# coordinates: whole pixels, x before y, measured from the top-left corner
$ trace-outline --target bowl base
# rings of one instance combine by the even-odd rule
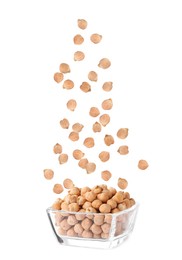
[[[66,246],[83,247],[87,248],[104,249],[110,249],[115,248],[119,246],[128,238],[130,234],[126,234],[125,236],[119,237],[114,238],[116,239],[111,240],[87,239],[88,240],[76,238],[61,237],[61,240],[58,239],[58,242],[62,245]]]

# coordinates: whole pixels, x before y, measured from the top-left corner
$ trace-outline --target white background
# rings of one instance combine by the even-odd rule
[[[1,259],[41,259],[45,258],[58,259],[64,256],[71,260],[76,256],[82,259],[95,257],[109,259],[115,257],[127,259],[139,258],[143,259],[166,258],[182,259],[180,244],[182,227],[181,222],[181,179],[182,169],[181,165],[182,129],[181,125],[182,47],[182,8],[181,1],[140,1],[83,1],[79,0],[55,1],[10,1],[0,1],[0,133],[0,170],[1,174],[0,187],[1,213],[0,217]],[[71,75],[76,81],[84,79],[87,70],[96,69],[101,77],[110,79],[115,83],[112,95],[114,103],[112,113],[113,127],[109,131],[124,126],[130,129],[128,142],[131,152],[119,168],[117,155],[112,164],[114,175],[112,185],[120,175],[126,177],[130,183],[128,189],[141,204],[134,232],[128,241],[117,249],[106,251],[90,249],[62,247],[56,242],[48,222],[45,210],[52,202],[55,197],[51,191],[54,181],[48,182],[43,178],[42,169],[52,166],[57,172],[55,181],[61,181],[70,174],[78,186],[100,178],[95,175],[89,176],[77,172],[78,168],[60,168],[51,148],[60,138],[66,142],[65,133],[59,128],[59,120],[66,115],[75,120],[65,108],[65,103],[71,92],[65,93],[53,80],[53,76],[62,61],[67,61],[78,69]],[[87,58],[77,68],[72,60],[73,52],[77,49],[72,42],[73,35],[80,32],[76,24],[77,18],[85,18],[89,25],[84,34],[86,40],[83,46]],[[113,64],[107,73],[97,69],[98,58],[107,55]],[[102,34],[103,40],[100,47],[91,45],[89,41],[89,35],[95,32]],[[147,159],[150,165],[147,171],[138,171],[136,162],[141,158]],[[77,91],[77,100],[80,105],[86,96]],[[100,102],[101,92],[93,100]],[[89,120],[84,123],[89,126]]]

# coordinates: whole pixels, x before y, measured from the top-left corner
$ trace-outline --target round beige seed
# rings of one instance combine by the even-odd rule
[[[94,71],[90,71],[88,74],[88,78],[91,82],[92,81],[96,82],[98,80],[98,76],[96,72]]]
[[[107,234],[110,232],[111,225],[107,223],[104,223],[101,227],[102,231]]]
[[[91,226],[93,223],[91,219],[86,218],[81,222],[81,226],[82,226],[84,230],[89,230]]]
[[[84,155],[84,154],[81,150],[77,149],[73,151],[73,156],[76,160],[80,160]]]
[[[99,207],[99,211],[102,213],[110,213],[111,211],[111,206],[107,204],[103,203],[105,204],[103,204]]]
[[[80,235],[84,238],[92,238],[93,237],[93,233],[90,231],[84,230],[82,234]]]
[[[101,205],[102,205],[102,201],[98,200],[100,199],[96,199],[92,201],[92,207],[98,210]]]
[[[74,61],[81,61],[85,58],[85,54],[81,51],[76,51],[74,54]]]
[[[85,139],[83,143],[87,148],[91,148],[95,145],[94,140],[92,137],[89,137]]]
[[[113,103],[111,98],[109,99],[107,99],[102,102],[102,108],[105,110],[109,110],[113,107]]]
[[[44,176],[47,180],[51,180],[54,176],[54,174],[53,170],[49,169],[46,169],[42,172],[44,172]]]
[[[108,181],[112,176],[111,172],[107,170],[103,171],[101,173],[101,178],[106,181]]]
[[[55,184],[53,188],[53,192],[57,194],[59,194],[63,192],[63,186],[60,184]]]
[[[95,215],[93,220],[96,225],[102,225],[104,222],[104,215],[102,215],[98,214],[100,215]]]
[[[89,191],[85,193],[84,196],[87,201],[92,202],[96,199],[97,195],[97,193],[96,195],[93,191]]]
[[[117,193],[111,198],[118,203],[119,203],[123,202],[124,198],[124,192],[120,191],[117,191],[119,192],[115,192]]]
[[[128,128],[120,128],[117,133],[117,137],[121,139],[125,139],[128,135]]]
[[[87,174],[89,174],[95,171],[96,169],[96,164],[91,162],[89,162],[88,164],[87,162],[85,169],[86,167]]]
[[[69,127],[69,123],[68,119],[65,118],[61,120],[60,123],[61,127],[64,129],[68,129]]]
[[[84,42],[84,38],[79,34],[78,34],[74,36],[73,40],[74,44],[79,45],[80,45]]]
[[[70,237],[76,237],[77,235],[78,234],[74,231],[74,227],[73,227],[68,230],[66,235]]]
[[[84,19],[78,19],[77,22],[78,27],[83,30],[87,28],[87,21]]]
[[[99,109],[96,107],[91,107],[89,113],[89,115],[93,117],[97,117],[100,113]]]
[[[66,105],[67,107],[70,111],[74,111],[77,105],[77,104],[76,100],[72,99],[70,99],[70,101],[69,99]]]
[[[80,193],[80,189],[78,187],[74,187],[70,189],[69,194],[72,195],[78,195],[79,197]]]
[[[67,189],[72,189],[74,186],[73,181],[70,179],[68,178],[63,181],[63,186]]]
[[[58,143],[56,144],[55,144],[53,148],[53,152],[56,154],[61,154],[62,152],[62,146]]]
[[[129,153],[128,146],[124,145],[122,146],[120,146],[118,150],[117,150],[119,154],[124,155],[128,154]]]
[[[138,168],[142,170],[143,170],[147,169],[149,165],[148,166],[148,162],[145,160],[139,160],[138,164]]]
[[[86,186],[86,187],[81,188],[81,194],[82,196],[87,192],[91,190],[90,188]]]
[[[98,44],[102,39],[102,35],[100,35],[96,33],[95,33],[90,36],[90,40],[95,44]]]
[[[91,230],[94,234],[98,235],[102,233],[102,230],[100,226],[95,224],[93,224],[90,229],[91,229]]]
[[[105,58],[101,59],[98,65],[98,67],[103,68],[101,69],[106,69],[110,67],[111,65],[111,63],[109,59]]]
[[[64,75],[62,73],[56,72],[54,75],[54,80],[58,83],[59,83],[64,79]]]
[[[72,212],[78,212],[79,210],[80,209],[78,204],[76,203],[72,203],[68,205],[68,210]]]
[[[105,162],[109,160],[110,158],[110,153],[106,151],[102,151],[99,155],[100,160],[103,162]]]
[[[82,160],[81,158],[78,164],[80,168],[81,167],[83,169],[85,169],[87,164],[88,164],[88,159],[84,158]]]
[[[96,133],[97,132],[101,132],[101,127],[100,123],[96,122],[95,122],[92,127],[94,133],[95,132]]]
[[[68,224],[72,226],[78,223],[78,221],[74,215],[70,215],[69,217],[68,215],[67,222]]]
[[[110,121],[110,116],[108,114],[104,114],[100,116],[99,120],[103,127],[104,126],[105,127]]]
[[[114,138],[110,135],[105,135],[104,140],[105,144],[108,146],[112,145],[113,143],[114,145]]]
[[[86,93],[91,91],[91,87],[89,83],[87,82],[82,82],[81,86],[80,87],[81,90]]]
[[[105,82],[102,87],[103,90],[107,92],[111,91],[113,87],[113,82],[108,81],[110,82]]]
[[[67,230],[71,228],[72,227],[68,224],[67,219],[63,219],[60,224],[60,226],[62,229],[67,231]]]
[[[58,159],[60,164],[63,164],[67,162],[68,160],[68,155],[63,153],[61,154],[60,155]]]
[[[82,130],[84,126],[83,125],[79,123],[74,123],[76,124],[73,124],[72,128],[74,132],[78,132],[77,133],[81,132],[81,130]]]
[[[83,228],[80,223],[77,223],[74,227],[74,231],[79,235],[81,235],[84,229]]]
[[[59,67],[60,72],[66,74],[64,73],[69,73],[71,71],[69,65],[66,63],[61,63]]]
[[[78,141],[79,139],[79,134],[78,133],[73,131],[73,133],[72,131],[69,135],[69,139],[72,141]]]
[[[72,80],[66,79],[68,80],[65,80],[63,84],[63,88],[69,90],[73,88],[74,86],[74,82]]]

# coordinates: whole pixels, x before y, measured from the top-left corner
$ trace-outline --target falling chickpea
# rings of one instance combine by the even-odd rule
[[[74,61],[81,61],[85,58],[85,54],[81,51],[76,51],[74,54]]]
[[[78,19],[77,22],[78,27],[83,30],[87,28],[87,21],[84,19]]]
[[[109,81],[107,82],[105,82],[102,87],[103,90],[107,92],[111,91],[113,87],[113,82]]]
[[[107,99],[102,102],[102,108],[105,110],[109,110],[113,107],[113,103],[111,98],[109,99]]]
[[[117,132],[117,137],[121,139],[125,139],[128,135],[128,128],[120,128]]]
[[[94,140],[92,137],[89,137],[85,139],[83,143],[87,148],[91,148],[95,145]]]
[[[90,38],[91,42],[95,43],[93,44],[98,44],[102,39],[102,35],[95,33],[91,35]]]
[[[83,169],[85,169],[87,164],[88,164],[88,159],[87,158],[84,158],[80,159],[80,160],[78,164],[80,168],[81,167]]]
[[[57,194],[59,194],[63,192],[63,188],[61,184],[55,184],[53,188],[53,192]]]
[[[112,135],[105,135],[104,140],[105,144],[108,146],[112,145],[113,143],[114,145],[114,139]]]
[[[100,113],[99,109],[96,107],[91,107],[89,113],[89,115],[93,117],[97,117]]]
[[[61,120],[60,123],[61,127],[64,129],[68,129],[69,127],[69,123],[68,119],[65,118]]]
[[[69,90],[73,88],[74,86],[74,82],[72,80],[68,79],[64,81],[63,85],[63,89],[65,89]]]
[[[102,128],[100,123],[96,122],[95,122],[92,127],[93,132],[98,133],[96,132],[101,132],[101,130]]]
[[[110,67],[111,65],[111,63],[109,59],[105,58],[101,59],[98,65],[98,67],[103,68],[101,69],[106,69]]]
[[[58,143],[56,144],[55,144],[53,148],[53,152],[56,154],[61,154],[62,152],[62,146]]]
[[[77,105],[77,104],[76,100],[72,99],[71,99],[69,100],[68,101],[66,105],[67,107],[70,111],[75,111],[75,109]]]
[[[77,149],[73,151],[73,156],[76,160],[80,160],[84,155],[84,154],[81,150]]]
[[[76,123],[72,125],[72,127],[73,131],[78,133],[81,132],[84,126],[83,125],[79,123]]]
[[[59,83],[64,79],[64,75],[62,73],[56,72],[54,75],[54,80],[58,83]]]
[[[103,162],[105,162],[109,160],[110,159],[110,155],[109,152],[105,151],[102,151],[99,155],[100,160]]]
[[[90,71],[88,74],[88,78],[91,82],[92,81],[96,82],[98,80],[98,76],[96,72],[94,71]]]
[[[117,151],[118,151],[119,154],[123,155],[127,155],[129,152],[128,146],[124,145],[122,146],[120,146]]]
[[[138,164],[138,168],[142,170],[143,170],[147,169],[149,165],[148,166],[148,162],[145,160],[139,160]]]
[[[58,159],[60,164],[63,164],[67,162],[68,160],[68,155],[64,153],[60,154],[60,155]]]
[[[74,36],[73,40],[74,44],[79,45],[80,45],[84,42],[84,38],[79,34],[78,34]]]
[[[101,173],[101,178],[106,181],[110,181],[109,180],[112,176],[111,172],[107,170],[103,171]]]
[[[63,181],[63,185],[66,189],[70,189],[74,187],[73,181],[70,179],[68,178]]]
[[[70,66],[66,63],[61,63],[59,67],[60,72],[65,74],[70,72],[71,70],[70,71]]]
[[[89,83],[87,82],[82,82],[81,86],[80,87],[81,90],[86,93],[91,91],[91,87]]]
[[[110,121],[110,116],[108,114],[104,114],[100,116],[99,120],[103,127],[104,126],[105,127]]]
[[[88,162],[86,165],[85,169],[86,169],[87,174],[93,173],[96,169],[96,164],[92,162]]]
[[[47,180],[51,180],[54,176],[54,171],[50,169],[45,169],[44,172],[44,176]]]
[[[79,140],[79,134],[76,132],[72,131],[69,135],[69,139],[74,142]]]

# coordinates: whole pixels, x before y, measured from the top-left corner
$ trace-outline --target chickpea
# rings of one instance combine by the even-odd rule
[[[63,192],[63,188],[61,184],[55,184],[53,188],[53,192],[57,194],[59,194]]]
[[[97,210],[96,209],[92,207],[88,207],[87,209],[86,207],[86,212],[98,213],[97,212]],[[88,217],[88,216],[87,215],[87,217]]]
[[[60,227],[59,227],[57,231],[58,235],[66,235],[67,233],[67,231]]]
[[[69,225],[66,219],[63,219],[60,224],[60,227],[64,230],[66,231],[71,228],[71,225]]]
[[[56,144],[55,144],[53,148],[53,152],[56,154],[61,154],[62,152],[62,146],[58,143]]]
[[[109,233],[110,231],[111,225],[107,223],[104,223],[101,227],[101,228],[104,233]]]
[[[80,223],[77,223],[74,227],[74,231],[78,234],[82,234],[83,230],[84,230]]]
[[[54,176],[54,174],[53,170],[49,169],[45,169],[44,172],[44,176],[47,180],[51,180]]]
[[[112,215],[108,215],[110,214],[106,215],[105,214],[104,222],[110,224],[111,224],[112,220]]]
[[[61,207],[62,210],[67,211],[68,211],[68,203],[64,202],[62,202]]]
[[[114,200],[118,203],[119,203],[123,202],[124,196],[124,192],[120,191],[119,191],[111,198]]]
[[[116,189],[112,187],[109,187],[108,189],[112,194],[113,197],[116,193]]]
[[[82,234],[82,237],[85,238],[92,238],[93,237],[93,233],[90,231],[84,230]]]
[[[106,239],[108,239],[109,235],[109,234],[102,232],[101,234],[101,238]]]
[[[69,194],[72,195],[78,195],[79,197],[80,193],[80,189],[78,187],[74,187],[70,189]]]
[[[70,189],[74,187],[73,181],[72,180],[67,178],[67,180],[66,178],[63,182],[63,186],[67,189]]]
[[[101,225],[105,222],[104,221],[105,216],[103,215],[97,214],[95,215],[93,220],[96,225]]]
[[[111,211],[111,206],[107,204],[103,204],[99,207],[99,211],[102,213],[110,213]]]
[[[67,232],[67,236],[72,237],[76,237],[77,235],[78,234],[74,231],[74,227],[70,228]]]
[[[111,199],[110,198],[107,202],[107,204],[111,206],[111,209],[113,209],[117,207],[117,202],[115,200]]]
[[[81,227],[82,225],[83,229],[87,231],[90,230],[90,226],[91,227],[93,223],[92,220],[91,220],[87,218],[85,218],[81,223]]]
[[[61,208],[61,203],[63,202],[62,199],[58,199],[53,203],[52,208],[52,209],[56,210],[60,210]]]
[[[107,202],[109,198],[109,195],[106,193],[101,193],[97,195],[97,197],[100,201],[105,202]]]
[[[87,201],[83,204],[82,208],[86,210],[87,208],[92,206],[91,202]]]
[[[98,210],[101,205],[102,205],[102,201],[98,200],[100,199],[94,199],[96,200],[92,201],[92,207]]]
[[[81,193],[82,197],[86,192],[88,192],[92,190],[88,187],[85,187],[81,188]]]
[[[72,203],[68,205],[68,210],[72,212],[78,212],[79,210],[80,209],[78,204],[76,203]]]
[[[86,201],[86,199],[82,196],[78,196],[77,201],[78,205],[82,206]]]
[[[91,202],[95,200],[97,196],[97,194],[96,194],[92,191],[87,192],[85,194],[85,199],[90,202]]]
[[[68,224],[72,226],[76,224],[77,222],[78,224],[78,221],[74,215],[70,215],[69,217],[68,215],[67,222]]]
[[[145,160],[139,160],[138,164],[138,168],[142,170],[143,170],[147,169],[149,165],[148,166],[148,162]]]
[[[111,213],[117,213],[121,211],[117,208],[116,208],[112,210],[111,209]]]
[[[99,186],[98,185],[94,187],[93,187],[92,191],[97,194],[101,193],[103,189]]]
[[[122,203],[118,204],[118,207],[119,211],[122,211],[126,209],[127,208],[125,203]]]
[[[90,229],[92,229],[90,230],[94,233],[92,234],[97,234],[97,235],[102,233],[102,230],[100,226],[95,224],[93,224]]]

